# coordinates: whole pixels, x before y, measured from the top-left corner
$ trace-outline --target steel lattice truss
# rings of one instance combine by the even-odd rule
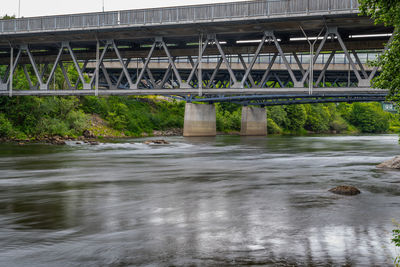
[[[295,60],[297,68],[288,62],[289,53],[282,50],[281,42],[273,31],[265,31],[255,51],[250,55],[251,59],[247,64],[241,53],[236,53],[231,49],[227,49],[216,34],[208,34],[199,38],[197,53],[186,56],[192,69],[178,69],[177,64],[177,56],[171,53],[174,44],[168,44],[167,38],[156,37],[151,44],[146,45],[147,57],[124,57],[121,51],[126,52],[126,48],[120,45],[118,40],[97,40],[95,58],[87,58],[83,61],[78,59],[79,51],[71,46],[71,42],[63,42],[59,44],[54,62],[37,63],[29,45],[21,45],[10,49],[10,62],[4,69],[3,74],[0,78],[0,94],[12,94],[64,95],[117,94],[172,95],[189,97],[200,96],[252,95],[257,94],[267,95],[293,93],[305,93],[312,77],[312,83],[316,94],[319,88],[328,92],[331,87],[335,93],[342,86],[346,87],[349,92],[369,92],[371,80],[379,70],[375,67],[367,71],[359,59],[357,50],[349,51],[341,35],[336,27],[327,27],[312,57],[313,66],[317,61],[321,53],[329,52],[329,58],[324,64],[322,69],[316,70],[310,75],[311,66],[304,68],[305,64],[299,60],[298,53],[292,51],[291,54]],[[25,77],[29,83],[30,89],[21,91],[13,87],[14,74],[18,67],[24,70]],[[343,53],[349,64],[349,70],[333,71],[328,69],[337,52]],[[269,62],[264,64],[262,69],[253,69],[261,55],[264,46],[271,46],[276,49],[272,54]],[[159,58],[160,52],[168,64],[166,68],[150,68],[156,49]],[[67,88],[57,89],[51,86],[57,70],[61,71]],[[219,56],[214,69],[203,69],[202,65],[205,57],[212,54]],[[107,62],[113,58],[119,61],[120,68],[107,69]],[[338,42],[340,51],[326,49],[324,45],[328,42]],[[274,63],[279,56],[282,60],[285,70],[273,70]],[[239,58],[242,69],[233,68],[230,59],[233,55]],[[73,78],[68,72],[66,65],[76,71],[77,77]],[[131,67],[136,62],[137,67]],[[88,68],[89,63],[94,67]]]

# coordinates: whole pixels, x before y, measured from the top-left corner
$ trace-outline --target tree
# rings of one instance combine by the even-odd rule
[[[382,133],[386,132],[389,128],[389,118],[388,114],[384,112],[381,108],[379,103],[354,103],[352,107],[351,113],[349,115],[349,119],[352,125],[356,126],[361,132],[366,133]]]
[[[373,80],[373,84],[375,87],[389,90],[389,95],[387,99],[400,102],[400,0],[359,0],[361,13],[363,15],[367,15],[374,19],[376,24],[382,23],[386,26],[394,27],[395,30],[392,42],[389,45],[387,51],[374,62],[373,65],[381,67],[382,70],[380,75]]]
[[[288,130],[292,131],[293,132],[298,132],[302,130],[305,124],[307,118],[307,114],[304,105],[289,105],[284,107],[287,114],[288,122],[289,120],[288,126]]]

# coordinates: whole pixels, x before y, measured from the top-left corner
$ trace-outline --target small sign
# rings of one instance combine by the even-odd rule
[[[398,113],[397,105],[393,103],[387,102],[383,102],[382,105],[383,110],[389,112],[394,113]]]

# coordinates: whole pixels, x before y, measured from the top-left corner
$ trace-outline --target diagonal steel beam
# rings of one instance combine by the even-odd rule
[[[247,76],[250,81],[252,87],[255,87],[255,83],[253,78],[250,72],[252,70],[249,68],[253,68],[254,64],[251,67],[251,63],[249,67],[248,68],[244,60],[242,55],[240,54],[238,54],[238,56],[239,60],[240,60],[245,72],[244,76],[242,78],[241,87],[244,88],[244,82],[247,82]]]
[[[153,53],[157,44],[157,42],[155,41],[152,46],[147,57],[143,67],[138,77],[137,76],[136,84],[134,84],[133,89],[138,89],[140,83],[146,70],[151,59]]]
[[[213,72],[207,85],[206,88],[211,88],[211,87],[214,83],[215,78],[223,62],[223,57],[221,56],[218,62],[216,67]]]
[[[3,84],[7,83],[7,80],[9,76],[10,67],[9,63],[6,68],[6,70],[4,74],[4,77],[0,77],[0,84]]]
[[[42,78],[43,77],[43,73],[39,73],[39,71],[37,67],[36,63],[32,55],[28,46],[29,45],[24,45],[20,48],[26,52],[29,58],[35,74],[39,84],[41,90],[44,85]]]
[[[101,64],[103,63],[104,59],[104,58],[109,47],[112,42],[111,41],[107,41],[103,49],[102,53],[98,59],[98,61],[96,58],[96,70],[95,75],[93,75],[91,79],[90,84],[93,84],[94,80],[97,79],[98,73],[98,69],[99,69]],[[97,51],[97,46],[96,49]]]
[[[59,62],[62,54],[64,50],[64,47],[61,45],[60,49],[55,61],[48,78],[47,82],[45,84],[46,90],[47,90],[55,72]]]
[[[170,76],[172,68],[171,64],[169,64],[167,69],[161,81],[161,82],[158,87],[161,88],[163,88],[165,84],[168,80]],[[173,61],[175,62],[176,58],[177,57],[173,57]]]
[[[85,60],[82,66],[81,71],[83,73],[86,71],[87,65],[89,61],[90,60]],[[74,88],[77,89],[78,89],[79,83],[82,81],[78,78],[76,82],[75,81],[75,85]]]
[[[384,50],[381,52],[384,53],[389,49],[389,47],[393,41],[395,35],[395,31],[390,38],[388,42],[385,46]],[[376,67],[378,66],[374,67],[368,78],[370,81],[375,76],[377,71],[378,71],[378,67]]]
[[[188,80],[184,85],[178,70],[166,44],[162,38],[157,38],[158,40],[162,45],[166,54],[173,71],[176,77],[181,88],[184,87],[188,87]]]
[[[24,73],[27,80],[29,84],[30,89],[34,89],[34,87],[32,81],[30,77],[30,75],[27,69],[26,64],[24,64],[23,67]]]
[[[150,80],[149,82],[150,82],[153,88],[155,88],[156,84],[154,77],[150,69],[150,68],[147,67],[146,70],[148,76]],[[142,60],[143,65],[145,64],[145,60],[143,57]]]
[[[100,67],[102,71],[108,85],[109,89],[113,89],[112,86],[112,82],[110,78],[109,74],[105,66],[104,65],[103,61],[100,65]],[[118,88],[118,86],[115,87]]]
[[[112,43],[112,45],[120,63],[122,67],[123,71],[131,89],[134,89],[134,83],[133,83],[128,70],[127,68],[116,44],[114,40]]]
[[[273,41],[279,53],[290,76],[294,84],[294,87],[303,87],[303,83],[298,81],[297,80],[289,63],[274,33],[270,31],[268,35],[273,38]]]
[[[192,69],[187,81],[188,84],[193,78],[195,74],[197,69],[198,69],[199,64],[202,59],[208,45],[210,40],[207,38],[204,43],[201,50],[200,56],[192,66]],[[202,43],[200,42],[199,42],[200,44]]]
[[[336,27],[333,31],[336,36],[343,51],[344,52],[346,57],[349,61],[351,67],[359,82],[362,80],[363,80],[358,71],[355,64],[352,59],[348,51],[346,46],[341,37],[341,36],[338,31]]]
[[[229,63],[226,57],[225,53],[222,48],[219,42],[219,41],[215,35],[214,37],[214,41],[223,60],[223,61],[225,64],[230,75],[230,78],[233,82],[233,84],[230,84],[231,89],[232,88],[236,87],[237,83],[237,80],[233,71],[230,64]]]
[[[302,64],[299,59],[296,53],[297,52],[292,52],[292,54],[299,68],[299,69],[303,76],[305,75],[305,71],[302,65]]]
[[[313,58],[312,63],[313,66],[316,62],[328,38],[331,33],[329,30],[327,30],[320,44],[319,45],[315,54],[315,56],[310,54],[310,62],[312,57]],[[310,67],[309,67],[306,72],[305,72],[301,81],[302,84],[309,78],[310,70],[311,72]],[[312,80],[311,82],[313,82]]]
[[[255,87],[255,85],[254,81],[251,76],[249,76],[259,55],[264,44],[268,36],[267,37],[267,32],[265,32],[262,38],[260,43],[257,48],[255,52],[251,62],[248,68],[246,70],[246,63],[245,65],[242,56],[239,57],[242,62],[242,63],[245,68],[245,73],[243,79],[242,77],[241,87],[244,88],[244,84],[246,81],[248,77],[253,87]]]
[[[332,51],[330,55],[321,72],[316,82],[316,85],[314,86],[318,87],[319,85],[319,84],[323,78],[330,64],[333,59],[336,52],[337,51]]]
[[[273,65],[278,55],[278,53],[275,53],[270,62],[262,78],[260,83],[259,88],[263,88],[264,84],[266,83],[267,79],[268,78]]]
[[[86,83],[83,73],[83,71],[80,67],[78,61],[72,48],[69,42],[65,42],[63,45],[67,47],[71,57],[75,66],[76,71],[78,72],[79,78],[83,85],[83,88],[86,89],[91,89],[90,86],[91,88],[90,84]],[[87,62],[86,63],[87,65]]]
[[[66,70],[62,61],[59,61],[59,65],[62,72],[65,80],[67,83],[69,89],[72,89],[73,88],[71,82],[69,78]]]
[[[192,56],[188,56],[189,63],[191,64],[192,68],[191,73],[194,72],[193,76],[196,76],[197,80],[198,78],[198,74],[197,72],[193,70],[195,65],[194,61],[193,60]],[[190,78],[189,80],[190,76],[189,74],[188,82],[190,82],[193,78],[192,76],[191,79]]]
[[[368,77],[368,76],[367,72],[366,72],[364,67],[360,60],[356,51],[357,50],[353,50],[352,53],[355,59],[355,60],[359,67],[365,79],[369,78]]]
[[[125,73],[123,69],[120,73],[120,76],[119,74],[118,79],[116,83],[116,87],[117,89],[120,85],[124,77],[124,73]],[[126,69],[127,67],[128,69],[129,63],[130,65],[131,60],[129,57],[125,62],[124,64]],[[104,64],[103,65],[104,67]]]

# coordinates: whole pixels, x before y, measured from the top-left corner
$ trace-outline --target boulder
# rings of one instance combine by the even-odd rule
[[[345,195],[357,195],[361,193],[361,191],[355,187],[353,186],[338,186],[336,187],[329,190],[329,191],[336,194]]]
[[[171,144],[165,140],[148,140],[143,143],[147,145],[154,144]]]
[[[58,139],[54,139],[56,140],[52,140],[51,143],[51,144],[56,145],[66,145],[66,142],[64,140]]]
[[[400,169],[400,156],[396,156],[395,158],[388,160],[376,166],[379,168],[385,168],[396,169]]]
[[[83,136],[86,138],[94,138],[96,137],[93,132],[89,130],[85,130],[84,132],[83,130]]]

